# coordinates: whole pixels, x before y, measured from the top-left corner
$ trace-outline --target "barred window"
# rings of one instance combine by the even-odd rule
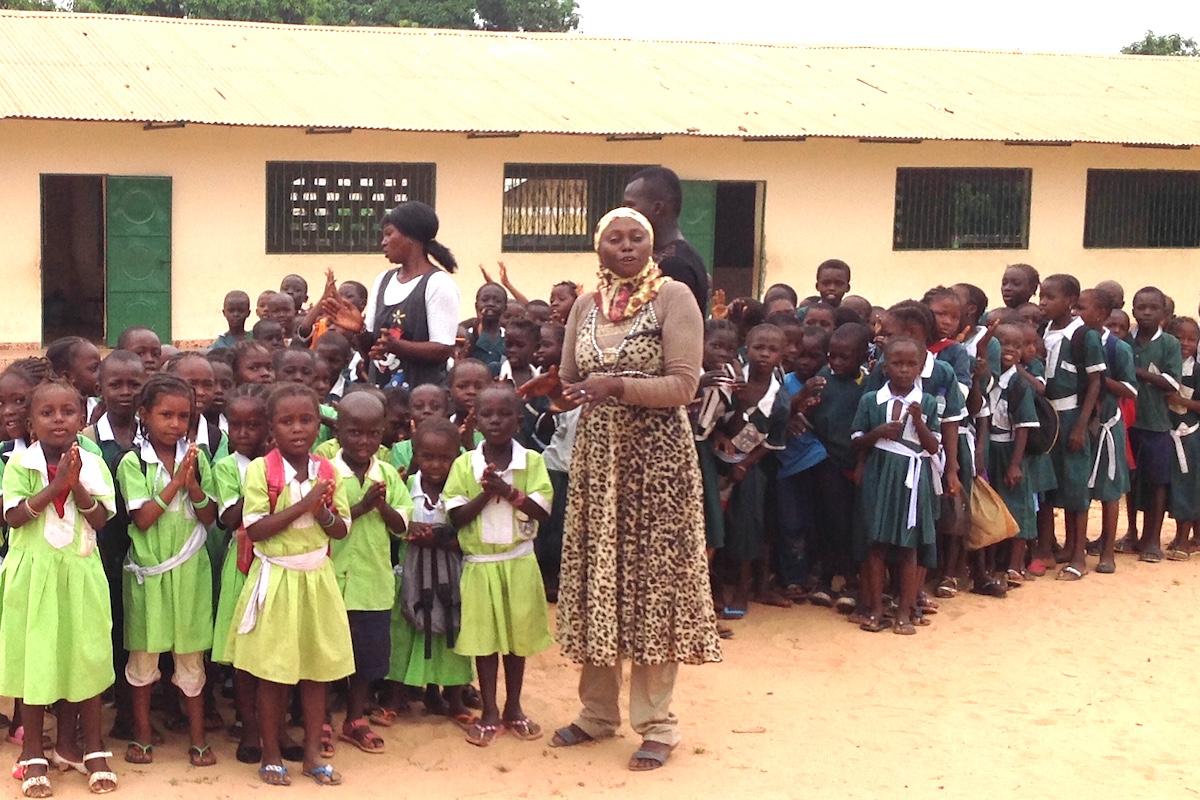
[[[1200,171],[1162,170],[1088,170],[1084,233],[1084,248],[1200,248]]]
[[[893,246],[895,250],[970,249],[1024,249],[1028,247],[1031,179],[1031,169],[970,168],[901,168],[897,170]]]
[[[505,164],[503,191],[502,250],[506,252],[582,252],[591,250],[593,231],[601,216],[621,203],[625,187],[630,179],[643,165],[524,164]]]
[[[418,200],[434,205],[436,167],[432,163],[267,162],[267,253],[376,253],[380,247],[380,221],[386,211],[405,201]]]

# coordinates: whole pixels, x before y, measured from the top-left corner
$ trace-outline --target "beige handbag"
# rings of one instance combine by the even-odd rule
[[[977,476],[974,480],[970,503],[970,523],[967,534],[967,550],[974,551],[987,547],[1016,536],[1019,530],[1019,526],[999,495],[982,477]]]

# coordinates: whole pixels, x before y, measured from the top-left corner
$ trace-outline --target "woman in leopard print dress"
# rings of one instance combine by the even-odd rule
[[[573,450],[558,605],[558,638],[564,654],[582,665],[579,693],[584,708],[576,722],[558,731],[552,744],[563,747],[612,736],[621,722],[618,703],[623,659],[632,662],[629,721],[644,741],[629,763],[632,770],[661,767],[681,737],[670,706],[678,665],[720,661],[721,656],[706,564],[701,477],[684,407],[694,395],[700,370],[703,333],[700,311],[687,287],[662,276],[652,259],[652,225],[638,212],[623,207],[607,214],[597,227],[596,246],[601,265],[599,290],[576,301],[568,321],[561,368],[566,402],[584,405]]]

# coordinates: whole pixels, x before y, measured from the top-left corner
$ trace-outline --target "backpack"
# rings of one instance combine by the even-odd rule
[[[268,500],[270,513],[275,513],[277,502],[285,486],[283,461],[281,453],[276,447],[270,451],[265,458]],[[253,545],[243,527],[236,532],[237,540],[237,568],[242,574],[247,575],[254,560]],[[333,466],[329,460],[319,456],[310,455],[310,459],[315,459],[318,464],[318,479],[334,481],[336,478]]]
[[[1028,429],[1025,451],[1025,455],[1043,455],[1049,453],[1056,443],[1060,432],[1060,422],[1058,413],[1050,401],[1035,391],[1025,378],[1021,377],[1019,383],[1009,388],[1021,387],[1014,394],[1014,398],[1018,404],[1023,400],[1025,391],[1033,392],[1034,407],[1039,427]]]

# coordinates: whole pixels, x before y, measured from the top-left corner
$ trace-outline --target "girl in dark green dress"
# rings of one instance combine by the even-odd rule
[[[1179,340],[1183,360],[1179,391],[1167,398],[1172,426],[1171,435],[1175,448],[1175,457],[1172,461],[1170,490],[1168,510],[1176,522],[1176,536],[1167,553],[1168,558],[1178,559],[1191,553],[1200,537],[1200,422],[1200,399],[1196,393],[1200,377],[1196,369],[1196,354],[1200,336],[1200,328],[1195,320],[1185,317],[1179,317],[1172,321],[1169,332]]]
[[[935,544],[934,496],[940,489],[940,477],[934,477],[930,459],[939,450],[937,399],[915,386],[927,356],[923,345],[908,337],[893,337],[885,347],[885,371],[888,381],[880,390],[863,395],[851,430],[858,457],[857,473],[869,549],[861,577],[867,614],[861,628],[874,633],[888,627],[883,619],[882,594],[888,550],[899,550],[900,595],[893,628],[896,634],[911,635],[917,632],[913,623],[921,572],[917,562],[917,549]]]

